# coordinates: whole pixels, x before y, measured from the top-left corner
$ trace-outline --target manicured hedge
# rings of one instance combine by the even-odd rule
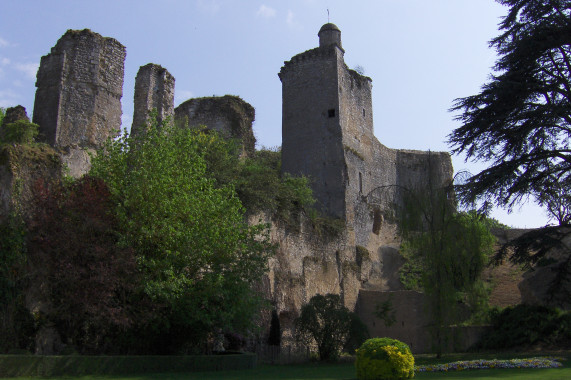
[[[237,353],[239,354],[215,355],[179,356],[81,356],[77,355],[67,356],[2,355],[0,355],[0,377],[35,376],[71,376],[132,374],[170,372],[186,372],[228,370],[251,369],[256,366],[256,355],[251,353]]]

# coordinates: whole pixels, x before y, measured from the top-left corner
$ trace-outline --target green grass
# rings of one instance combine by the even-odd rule
[[[300,365],[262,365],[255,369],[251,370],[186,373],[169,373],[127,376],[93,376],[48,378],[53,380],[57,379],[82,380],[149,380],[153,379],[186,380],[240,380],[253,379],[268,380],[273,379],[296,380],[314,379],[329,380],[355,380],[355,371],[352,363],[340,363],[336,364],[324,363],[309,363]],[[555,369],[493,369],[465,371],[442,373],[418,373],[414,379],[443,379],[447,380],[468,379],[489,379],[538,380],[543,379],[550,380],[571,379],[571,352],[555,354],[566,359],[563,368]],[[428,356],[421,356],[417,358],[417,364],[431,364],[473,359],[498,359],[530,357],[544,355],[535,353],[519,354],[470,354],[448,355],[440,359]],[[41,378],[18,377],[12,380],[37,380]]]

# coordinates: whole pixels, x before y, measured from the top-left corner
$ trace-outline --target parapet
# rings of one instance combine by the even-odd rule
[[[336,58],[336,50],[334,46],[328,46],[323,48],[314,48],[301,53],[294,56],[288,61],[284,61],[284,65],[281,69],[278,75],[282,80],[284,75],[288,71],[293,69],[297,66],[303,64],[317,60],[323,59]]]

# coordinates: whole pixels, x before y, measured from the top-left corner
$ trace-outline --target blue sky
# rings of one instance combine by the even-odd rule
[[[497,25],[506,9],[492,0],[291,0],[187,0],[135,1],[117,0],[77,1],[67,0],[2,0],[0,10],[0,108],[23,104],[31,117],[35,90],[35,76],[41,56],[46,55],[67,29],[90,29],[104,36],[115,38],[127,48],[122,104],[124,125],[130,127],[133,110],[132,102],[135,76],[140,66],[153,62],[167,68],[175,78],[175,106],[191,97],[232,94],[240,96],[256,108],[255,133],[259,147],[281,146],[281,84],[277,75],[283,63],[294,55],[317,46],[319,28],[328,21],[327,8],[332,22],[341,29],[346,63],[350,68],[360,65],[373,80],[373,110],[375,134],[381,143],[392,148],[447,151],[446,136],[459,125],[448,111],[454,99],[476,93],[489,76],[496,55],[487,42],[498,34]],[[530,204],[509,214],[499,209],[492,215],[507,224],[518,227],[537,227],[548,223],[543,211]],[[484,168],[484,164],[465,163],[463,157],[452,157],[455,171],[467,169],[474,173]]]

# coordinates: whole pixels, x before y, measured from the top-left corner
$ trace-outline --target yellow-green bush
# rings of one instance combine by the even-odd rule
[[[377,379],[390,380],[395,380],[406,379],[414,377],[414,358],[408,345],[395,339],[387,338],[375,338],[365,341],[363,344],[356,352],[356,357],[355,364],[358,380],[373,380]]]

